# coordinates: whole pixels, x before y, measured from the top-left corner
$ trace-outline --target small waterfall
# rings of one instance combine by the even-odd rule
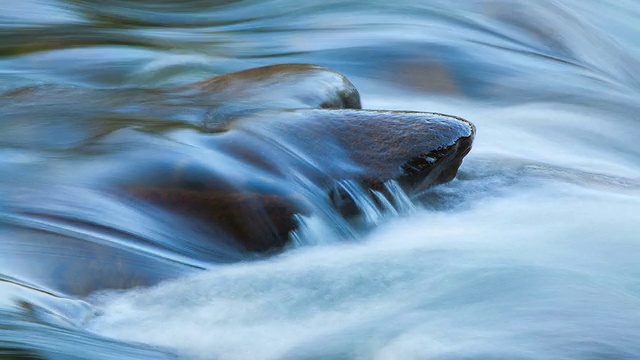
[[[356,182],[349,180],[344,180],[336,183],[333,193],[333,206],[318,206],[319,215],[308,216],[296,215],[295,219],[298,224],[298,228],[290,234],[290,242],[292,247],[327,244],[346,239],[356,239],[359,228],[369,229],[389,218],[404,216],[414,213],[417,208],[408,195],[395,180],[385,181],[383,189],[379,190],[365,188]],[[352,209],[344,210],[340,213],[340,207],[345,208],[351,205]],[[353,217],[346,213],[359,214]]]
[[[295,219],[298,224],[298,228],[289,234],[291,247],[298,247],[312,245],[320,245],[334,242],[331,240],[340,238],[339,232],[331,226],[331,223],[318,216],[309,216],[295,215]]]
[[[389,180],[383,184],[383,189],[377,190],[370,188],[365,189],[360,185],[352,181],[341,181],[338,185],[355,205],[363,220],[365,225],[371,226],[377,225],[386,217],[400,216],[410,214],[416,210],[416,206],[407,194],[395,180]],[[343,204],[346,200],[342,199]]]
[[[375,198],[380,204],[384,212],[389,214],[393,216],[397,216],[400,214],[399,213],[393,205],[382,192],[375,190],[371,190],[372,193]]]
[[[369,190],[363,188],[362,186],[355,182],[350,180],[345,180],[337,182],[336,186],[338,191],[348,196],[348,200],[352,201],[360,214],[361,220],[365,226],[374,226],[380,223],[380,222],[384,216],[382,211],[378,207],[373,199],[369,194]]]
[[[384,183],[385,189],[392,201],[395,206],[395,211],[400,215],[405,215],[410,214],[416,211],[416,206],[409,197],[406,193],[395,180],[391,180]]]

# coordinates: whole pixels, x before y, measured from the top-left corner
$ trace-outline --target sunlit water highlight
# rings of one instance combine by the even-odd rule
[[[99,5],[78,1],[29,1],[18,7],[0,0],[0,24],[5,31],[0,70],[2,91],[43,82],[83,88],[154,87],[187,83],[220,73],[277,62],[310,62],[330,66],[346,74],[359,88],[366,108],[420,110],[454,114],[474,121],[478,130],[474,147],[463,164],[457,179],[409,200],[390,182],[387,210],[379,212],[362,197],[363,229],[352,229],[329,212],[318,218],[303,218],[292,247],[279,256],[248,261],[232,249],[202,248],[204,233],[166,215],[114,202],[91,183],[76,184],[73,178],[105,168],[130,137],[130,128],[119,128],[115,143],[99,143],[105,163],[91,164],[82,144],[67,140],[76,127],[55,120],[22,126],[16,113],[1,113],[6,122],[0,125],[0,250],[9,256],[0,262],[0,357],[11,349],[59,359],[183,358],[230,359],[640,359],[640,147],[637,19],[640,9],[636,1],[485,1],[375,2],[335,1],[320,6],[301,2],[228,2],[215,5],[103,2]],[[36,267],[24,255],[61,254],[61,247],[49,237],[17,236],[14,228],[53,231],[57,236],[136,249],[147,257],[131,258],[132,266],[146,269],[143,283],[172,278],[153,287],[70,297],[37,283],[53,266]],[[43,211],[99,223],[113,232],[37,215]],[[183,132],[173,137],[150,140],[150,150],[189,140]],[[360,190],[345,182],[343,189],[357,197]],[[21,11],[28,4],[42,11]],[[141,121],[140,128],[157,126]],[[37,118],[48,119],[46,109]]]

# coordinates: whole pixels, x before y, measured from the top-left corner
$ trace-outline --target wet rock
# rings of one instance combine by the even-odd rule
[[[392,111],[299,109],[288,111],[267,111],[244,118],[232,123],[223,134],[199,134],[208,148],[222,153],[234,162],[230,165],[207,166],[195,159],[187,167],[183,164],[173,170],[160,168],[167,173],[157,173],[153,178],[167,180],[158,182],[153,187],[137,185],[133,193],[146,200],[186,216],[197,217],[219,228],[250,251],[262,251],[281,248],[287,243],[290,232],[297,227],[294,214],[313,214],[314,206],[302,200],[309,192],[322,191],[339,213],[347,217],[357,216],[357,207],[343,196],[336,196],[335,184],[341,181],[353,181],[365,188],[383,189],[385,181],[395,180],[410,194],[453,179],[464,157],[470,150],[475,131],[472,124],[462,119],[442,114]],[[301,186],[297,179],[305,179],[308,183]],[[244,164],[245,170],[236,164]]]
[[[225,136],[218,138],[217,147],[249,161],[260,160],[264,170],[282,174],[296,171],[324,186],[339,180],[357,180],[373,187],[390,180],[397,180],[409,191],[420,191],[430,186],[452,180],[463,158],[470,150],[475,130],[472,124],[462,119],[442,114],[394,111],[356,110],[332,110],[300,109],[291,111],[262,113],[236,122]],[[285,159],[292,154],[297,154],[295,166]],[[243,144],[233,148],[224,144]]]
[[[201,220],[221,231],[216,235],[237,241],[245,250],[263,252],[284,247],[288,240],[289,233],[297,228],[295,214],[308,214],[309,210],[301,199],[272,194],[263,194],[247,192],[226,193],[178,188],[160,188],[136,187],[128,189],[131,194],[169,209],[180,215]]]
[[[183,126],[194,126],[204,131],[215,132],[226,131],[227,126],[235,120],[267,109],[320,108],[360,108],[360,96],[354,85],[340,73],[321,66],[306,64],[280,64],[226,74],[187,86],[153,89],[132,88],[110,89],[92,89],[42,85],[10,90],[0,94],[0,143],[23,148],[45,148],[55,150],[78,149],[123,128],[133,127],[147,131],[160,132]],[[24,119],[31,119],[26,125]]]
[[[16,215],[12,227],[5,226],[0,249],[9,255],[3,265],[10,269],[21,269],[18,277],[63,293],[85,295],[98,290],[145,286],[204,267],[211,262],[236,261],[283,249],[298,226],[299,215],[311,216],[327,212],[353,222],[360,210],[336,185],[346,182],[382,192],[392,179],[411,195],[453,178],[473,140],[474,126],[461,119],[440,114],[352,109],[361,107],[358,92],[345,77],[329,69],[312,65],[292,64],[248,70],[173,89],[111,89],[97,90],[38,87],[11,92],[0,97],[3,121],[0,125],[0,141],[12,147],[34,149],[56,157],[56,161],[39,162],[39,176],[21,176],[20,186],[13,181],[21,169],[18,165],[6,178],[14,186],[3,194],[3,207]],[[35,254],[29,249],[48,249]]]
[[[278,114],[264,114],[233,125],[242,134],[249,132],[260,139],[275,139],[279,143],[287,143],[285,153],[293,153],[307,160],[281,166],[279,170],[282,174],[290,171],[297,172],[327,191],[330,199],[334,199],[335,184],[345,180],[356,182],[364,188],[384,191],[384,183],[394,180],[410,195],[453,179],[465,155],[470,151],[475,131],[474,126],[465,120],[441,114],[413,112],[358,110],[297,110]],[[341,196],[342,201],[331,201],[343,216],[352,217],[359,213],[349,196]]]
[[[357,109],[361,108],[360,96],[354,85],[343,75],[329,68],[311,64],[278,64],[221,75],[196,84],[203,91],[214,96],[218,100],[230,101],[245,100],[248,107],[259,106],[273,108],[330,108],[337,109],[348,108]]]
[[[354,85],[343,75],[333,70],[320,66],[308,64],[280,64],[245,70],[223,75],[196,84],[188,89],[199,89],[208,102],[214,105],[203,121],[205,128],[211,131],[222,131],[234,119],[267,109],[323,108],[332,109],[361,109],[360,95]]]

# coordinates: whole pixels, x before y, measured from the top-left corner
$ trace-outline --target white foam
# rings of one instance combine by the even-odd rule
[[[266,261],[225,266],[201,275],[169,282],[151,289],[109,295],[97,300],[105,313],[89,325],[93,331],[127,341],[136,341],[166,347],[188,357],[230,359],[332,358],[427,359],[448,356],[456,358],[476,358],[485,354],[541,359],[582,358],[591,354],[611,355],[640,352],[640,289],[638,282],[640,248],[636,242],[640,226],[633,215],[640,211],[639,192],[606,193],[578,186],[555,184],[531,189],[517,188],[510,196],[486,199],[471,209],[455,212],[418,211],[409,217],[397,218],[381,225],[363,243],[306,248]]]

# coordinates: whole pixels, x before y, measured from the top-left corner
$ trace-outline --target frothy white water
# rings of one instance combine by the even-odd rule
[[[510,188],[508,196],[485,198],[466,210],[440,211],[421,210],[408,217],[388,221],[357,243],[300,249],[267,261],[224,266],[200,275],[162,284],[156,287],[119,294],[104,294],[96,300],[104,313],[89,325],[94,331],[128,341],[136,341],[170,348],[183,356],[207,359],[357,358],[366,359],[454,359],[471,358],[554,359],[605,358],[628,359],[640,357],[640,249],[637,245],[640,224],[628,216],[640,212],[640,192],[636,189],[593,189],[579,185],[554,182],[545,185],[534,183]],[[463,189],[462,180],[448,186]]]

